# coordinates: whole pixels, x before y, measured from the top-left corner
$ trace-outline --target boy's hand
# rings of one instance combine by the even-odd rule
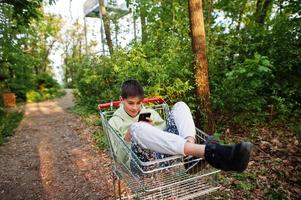
[[[129,128],[124,136],[124,140],[127,142],[131,142],[131,137],[132,137],[130,132],[130,128]]]
[[[146,120],[145,122],[151,124],[149,125],[154,125],[153,119],[149,118],[151,117],[146,117],[147,122]]]

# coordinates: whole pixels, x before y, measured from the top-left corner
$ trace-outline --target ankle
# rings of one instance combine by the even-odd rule
[[[191,136],[189,136],[185,138],[187,142],[195,144],[195,138]]]
[[[205,150],[205,145],[203,145],[191,143],[187,141],[184,146],[184,155],[189,155],[201,158],[204,158]]]

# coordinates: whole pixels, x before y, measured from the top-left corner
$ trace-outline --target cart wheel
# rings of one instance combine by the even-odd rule
[[[119,199],[121,199],[121,182],[119,178],[118,180],[118,187]]]
[[[119,177],[113,172],[112,171],[113,185],[114,195],[114,199],[121,199],[121,181]],[[115,187],[116,183],[116,179],[118,183],[118,197],[116,194],[116,185]]]

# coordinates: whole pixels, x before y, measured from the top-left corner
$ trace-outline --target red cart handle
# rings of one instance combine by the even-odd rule
[[[114,107],[119,107],[120,103],[120,101],[113,101],[109,103],[100,104],[97,106],[98,110],[105,108]],[[143,103],[148,103],[152,102],[163,103],[165,102],[163,98],[159,97],[154,97],[150,98],[144,98],[142,102]]]

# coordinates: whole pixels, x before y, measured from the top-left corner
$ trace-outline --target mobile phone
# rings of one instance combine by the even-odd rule
[[[149,121],[145,118],[150,118],[151,114],[150,112],[146,113],[142,113],[139,115],[138,122],[140,121],[144,121],[148,122]]]

